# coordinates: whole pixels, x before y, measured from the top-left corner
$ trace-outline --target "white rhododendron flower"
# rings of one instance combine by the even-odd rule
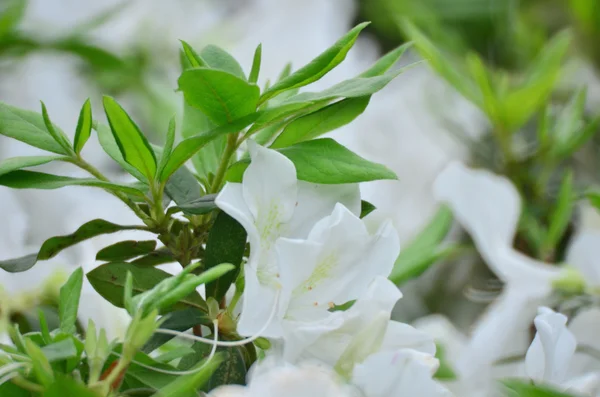
[[[319,185],[298,181],[293,163],[277,151],[271,150],[249,141],[251,162],[244,174],[242,183],[227,183],[216,199],[217,206],[238,221],[247,231],[251,249],[250,258],[244,268],[245,286],[242,313],[238,325],[238,332],[242,335],[251,335],[256,333],[267,323],[272,309],[275,304],[277,292],[281,287],[280,272],[275,255],[275,242],[279,237],[306,238],[313,227],[319,220],[331,214],[336,204],[341,203],[354,214],[360,214],[360,193],[357,185]],[[281,332],[276,322],[267,331],[264,336],[278,336]]]

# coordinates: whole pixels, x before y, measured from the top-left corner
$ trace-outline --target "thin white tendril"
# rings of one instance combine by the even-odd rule
[[[13,372],[1,378],[0,379],[0,386],[8,381],[13,378],[19,375],[17,372]]]
[[[155,372],[171,375],[186,375],[195,373],[201,371],[212,359],[216,353],[217,345],[213,344],[211,351],[205,362],[197,368],[185,371],[174,371],[166,370],[148,365],[134,360],[130,361],[139,366]],[[214,342],[218,341],[218,320],[215,319],[213,322],[215,331],[214,332]],[[123,357],[120,353],[113,352],[116,356]]]
[[[214,344],[214,346],[229,347],[241,346],[254,341],[254,340],[258,339],[271,324],[277,311],[279,300],[280,290],[277,290],[275,301],[269,317],[267,321],[261,329],[253,336],[237,341],[215,341],[190,334],[172,330],[159,328],[155,332],[157,333],[173,335],[184,338],[208,344]]]
[[[0,368],[0,376],[4,375],[19,369],[27,367],[29,365],[26,363],[14,363],[10,364],[7,364],[1,367]]]

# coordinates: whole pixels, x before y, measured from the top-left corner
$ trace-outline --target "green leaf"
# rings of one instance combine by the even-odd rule
[[[99,142],[105,152],[126,171],[137,179],[145,182],[146,180],[143,174],[134,167],[125,161],[113,134],[108,126],[96,123],[93,127],[97,132]]]
[[[38,172],[21,170],[17,170],[0,175],[0,185],[9,187],[15,189],[35,189],[50,190],[57,189],[68,186],[85,186],[98,187],[109,191],[122,192],[126,194],[143,198],[145,196],[144,192],[134,187],[130,186],[113,183],[91,178],[76,178],[49,174]]]
[[[43,117],[38,113],[33,112],[16,108],[0,102],[0,134],[23,142],[27,144],[44,150],[63,155],[69,154],[52,137],[46,127]]]
[[[160,175],[162,171],[167,163],[170,156],[172,152],[175,139],[176,125],[175,119],[174,117],[170,119],[167,135],[164,148],[163,148],[158,167],[157,175]]]
[[[323,138],[304,142],[278,150],[295,164],[298,179],[314,183],[331,184],[355,183],[387,179],[397,179],[396,174],[384,166],[364,159],[330,138]],[[228,181],[240,182],[249,162],[248,160],[243,160],[234,164],[228,171],[226,177]]]
[[[168,179],[173,173],[185,164],[190,158],[207,144],[221,135],[238,132],[242,130],[256,120],[258,113],[254,113],[247,116],[216,128],[204,134],[197,135],[184,140],[174,149],[160,176],[161,181]]]
[[[538,385],[534,385],[527,381],[512,379],[508,379],[501,382],[505,388],[503,395],[509,397],[577,397],[574,395],[566,394],[546,386]]]
[[[246,78],[242,68],[235,58],[222,48],[214,45],[208,45],[202,49],[200,56],[210,68],[220,70],[245,80]]]
[[[439,245],[446,236],[452,224],[453,219],[451,210],[447,206],[442,206],[431,220],[419,234],[405,247],[401,251],[390,274],[389,279],[396,284],[402,283],[421,274],[424,271],[440,256]]]
[[[111,129],[124,160],[146,176],[147,180],[152,180],[155,176],[157,164],[154,152],[146,138],[122,107],[111,97],[105,96],[103,101],[105,110]]]
[[[361,219],[365,217],[376,209],[376,207],[374,205],[367,201],[363,200],[361,200],[361,210],[360,217]]]
[[[20,157],[16,157],[10,158],[0,161],[0,176],[20,169],[42,165],[50,162],[64,159],[64,157],[58,156],[24,156]]]
[[[203,391],[208,392],[219,386],[231,384],[245,385],[247,372],[244,357],[243,346],[237,347],[218,347],[217,352],[224,357],[223,362],[214,372],[202,389]],[[204,343],[196,342],[192,346],[196,353],[182,358],[178,368],[184,370],[192,368],[195,363],[208,356],[210,352],[211,346]]]
[[[216,280],[206,285],[206,296],[214,297],[218,302],[223,298],[231,285],[237,277],[241,268],[241,264],[245,249],[247,236],[245,229],[233,218],[224,212],[219,212],[209,233],[206,245],[204,260],[204,269],[210,269],[222,263],[230,263],[235,266],[235,270],[227,273]]]
[[[202,189],[196,178],[189,170],[186,166],[182,166],[170,177],[165,187],[166,194],[176,203],[182,205],[193,201],[200,198]]]
[[[396,64],[405,52],[413,43],[406,43],[391,51],[386,54],[378,60],[368,69],[356,77],[374,77],[382,75],[388,71],[394,64]]]
[[[72,338],[66,338],[59,341],[45,346],[41,348],[41,350],[48,360],[50,362],[65,360],[70,358],[77,357],[78,351]]]
[[[332,46],[315,58],[311,62],[275,84],[267,90],[265,92],[260,99],[261,104],[262,103],[284,91],[304,86],[318,80],[334,68],[344,60],[346,55],[353,46],[359,34],[369,23],[361,23],[341,38]]]
[[[28,2],[27,0],[9,0],[4,2],[3,6],[0,12],[0,38],[5,35],[8,35],[11,31],[15,29],[22,20],[25,14]]]
[[[109,261],[123,261],[153,252],[156,246],[156,241],[154,240],[137,241],[131,240],[123,241],[116,243],[104,248],[97,253],[96,260]]]
[[[44,311],[40,308],[38,308],[38,318],[39,320],[40,330],[43,340],[45,344],[50,344],[52,341],[49,330],[48,325]]]
[[[197,395],[196,390],[205,385],[217,368],[219,368],[224,358],[220,355],[216,355],[208,362],[203,361],[194,368],[201,368],[200,370],[191,374],[180,376],[173,382],[158,391],[155,397],[188,397]]]
[[[0,395],[4,396],[17,397],[32,397],[31,392],[25,389],[20,388],[11,382],[7,382],[0,384]]]
[[[43,385],[47,387],[53,383],[54,379],[53,371],[51,365],[39,346],[35,344],[30,338],[24,338],[24,346],[27,354],[31,359],[31,363],[33,368],[33,372],[37,380]]]
[[[55,128],[54,124],[50,120],[45,104],[41,101],[42,113],[43,119],[47,130],[56,142],[64,149],[65,153],[71,153],[72,149],[71,150],[71,145],[67,137],[61,129]]]
[[[187,308],[189,309],[174,311],[166,315],[166,320],[161,324],[161,328],[164,329],[174,330],[183,332],[192,328],[197,325],[213,326],[213,324],[207,313],[194,308]],[[154,334],[142,349],[143,352],[150,353],[169,341],[175,337],[174,335],[162,334]]]
[[[124,287],[127,271],[130,271],[133,277],[133,288],[134,296],[140,293],[150,290],[156,286],[159,282],[172,276],[172,275],[159,269],[151,267],[144,267],[129,263],[111,263],[102,265],[87,273],[88,279],[95,290],[107,300],[114,305],[123,308]],[[205,312],[208,310],[205,302],[198,293],[195,291],[180,300],[180,303],[174,306],[174,309],[184,309],[190,307],[196,308]]]
[[[215,202],[216,194],[209,194],[197,199],[177,206],[177,208],[181,209],[185,214],[192,215],[201,215],[209,212],[217,208]]]
[[[260,90],[258,86],[221,70],[202,68],[197,68],[184,71],[178,80],[179,89],[183,91],[185,99],[188,104],[201,110],[214,122],[219,126],[233,122],[256,111]]]
[[[104,234],[108,234],[124,230],[136,230],[142,228],[139,226],[123,226],[111,223],[101,219],[97,219],[86,223],[79,228],[73,233],[68,235],[53,237],[45,241],[37,254],[32,254],[19,258],[0,262],[0,267],[9,272],[21,272],[29,269],[39,260],[46,260],[56,256],[59,252],[80,242]]]
[[[141,257],[131,262],[133,264],[141,267],[146,266],[155,266],[160,264],[176,262],[171,253],[167,248],[163,247],[155,251]]]
[[[442,344],[436,343],[436,352],[435,356],[439,361],[440,365],[434,375],[434,378],[447,381],[456,380],[457,376],[446,356],[445,349]]]
[[[61,331],[67,334],[74,334],[76,331],[77,316],[81,291],[83,283],[83,272],[82,268],[79,268],[73,272],[65,284],[61,287],[60,292],[59,308],[60,328]]]
[[[251,83],[256,83],[258,80],[259,75],[260,71],[262,54],[262,44],[259,44],[256,49],[254,54],[252,66],[248,81]]]
[[[76,153],[79,154],[88,140],[91,134],[92,124],[92,115],[91,104],[89,99],[87,99],[81,109],[77,125],[76,130],[73,147]]]
[[[566,172],[562,181],[556,202],[550,216],[550,220],[549,227],[542,246],[542,252],[546,253],[553,252],[563,236],[571,220],[574,208],[573,173],[569,171]]]
[[[191,67],[203,67],[207,66],[206,61],[202,59],[202,57],[198,54],[196,52],[186,41],[180,40],[182,44],[184,54],[188,62]]]
[[[345,99],[327,106],[317,111],[298,118],[289,123],[271,146],[273,148],[281,148],[312,139],[343,126],[351,122],[365,110],[370,100],[370,96]]]
[[[89,389],[83,384],[79,382],[73,378],[68,376],[59,376],[55,382],[51,384],[49,388],[44,392],[43,397],[64,397],[68,396],[87,397],[98,397],[98,394]]]

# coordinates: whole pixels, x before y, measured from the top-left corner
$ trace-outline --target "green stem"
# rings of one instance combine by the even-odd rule
[[[27,380],[21,376],[17,376],[15,377],[10,379],[11,382],[23,389],[25,389],[34,393],[38,393],[40,394],[45,390],[42,386]]]
[[[506,166],[508,172],[512,163],[513,163],[514,159],[512,148],[512,134],[508,130],[501,126],[496,126],[493,131],[502,152]]]
[[[238,133],[228,135],[227,144],[222,158],[214,178],[213,183],[210,190],[211,193],[217,193],[220,189],[222,183],[231,158],[235,154],[237,147],[237,143]]]

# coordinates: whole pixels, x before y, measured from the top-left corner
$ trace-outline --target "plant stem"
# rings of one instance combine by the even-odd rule
[[[27,390],[36,393],[40,393],[40,394],[45,390],[42,386],[35,383],[29,381],[21,376],[17,376],[15,377],[10,379],[11,382],[20,387]]]
[[[220,163],[216,173],[212,184],[210,193],[217,193],[220,189],[224,177],[231,158],[235,152],[237,148],[237,143],[238,133],[228,134],[227,144]]]

